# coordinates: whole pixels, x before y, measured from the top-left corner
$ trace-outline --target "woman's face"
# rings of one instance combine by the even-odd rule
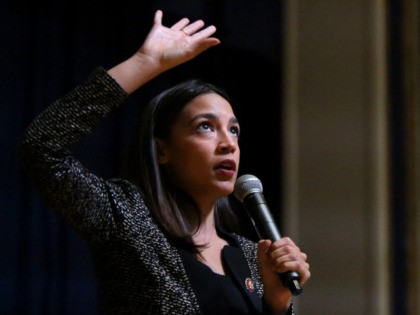
[[[170,138],[166,140],[157,139],[159,161],[176,184],[191,195],[198,202],[206,201],[211,202],[220,197],[229,195],[233,191],[239,165],[240,153],[238,144],[239,130],[239,124],[229,103],[217,93],[199,95],[184,107],[173,127]]]

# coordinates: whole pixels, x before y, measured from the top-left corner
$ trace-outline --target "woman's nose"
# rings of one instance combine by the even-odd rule
[[[238,138],[231,137],[233,136],[227,133],[224,133],[223,136],[221,136],[218,146],[218,150],[223,153],[229,153],[234,152],[237,148],[237,143],[236,139]]]

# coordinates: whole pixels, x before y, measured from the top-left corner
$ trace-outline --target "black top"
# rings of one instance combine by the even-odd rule
[[[214,272],[206,265],[197,259],[192,254],[180,249],[181,256],[193,289],[196,294],[201,310],[204,314],[224,314],[228,315],[256,314],[256,310],[252,305],[250,300],[243,288],[239,287],[231,276],[230,269],[227,275],[221,275]],[[223,259],[226,259],[225,250],[228,246],[223,249]],[[236,252],[240,249],[229,246]]]

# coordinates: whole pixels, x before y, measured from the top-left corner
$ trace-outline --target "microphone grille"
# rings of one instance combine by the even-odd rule
[[[246,174],[241,176],[236,180],[236,181],[234,189],[234,195],[241,203],[248,194],[258,192],[258,193],[262,193],[263,189],[261,181],[256,177],[254,175]]]

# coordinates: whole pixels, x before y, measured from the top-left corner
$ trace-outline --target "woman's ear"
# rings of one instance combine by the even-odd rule
[[[166,153],[166,150],[165,141],[161,139],[155,138],[155,144],[157,152],[158,163],[161,164],[166,164],[168,161],[168,157]]]

